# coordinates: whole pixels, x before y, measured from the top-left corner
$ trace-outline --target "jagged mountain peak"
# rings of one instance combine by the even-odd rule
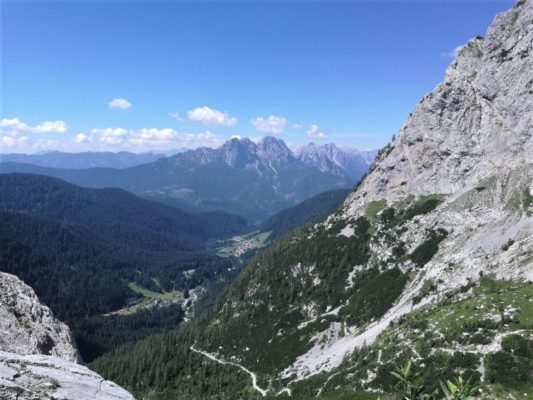
[[[257,153],[259,157],[263,162],[270,163],[274,163],[282,165],[286,165],[294,161],[294,156],[293,152],[289,149],[283,140],[279,139],[269,136],[268,136],[261,139],[261,140],[257,145]]]
[[[256,161],[257,145],[247,138],[237,139],[239,138],[233,138],[226,142],[218,149],[225,163],[232,166],[241,168]]]
[[[468,187],[504,170],[509,171],[533,162],[533,1],[520,1],[508,11],[497,15],[484,38],[478,37],[466,44],[448,68],[444,82],[424,97],[409,116],[396,138],[380,152],[374,169],[349,201],[355,210],[368,201],[385,198],[393,201],[409,194],[420,195],[435,193],[453,193],[463,188]]]

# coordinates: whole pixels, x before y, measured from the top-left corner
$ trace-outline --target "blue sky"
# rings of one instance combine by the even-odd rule
[[[2,39],[1,152],[33,152],[56,149],[72,151],[99,150],[129,150],[138,152],[204,145],[215,146],[233,135],[252,137],[275,135],[296,147],[310,141],[366,148],[382,147],[400,128],[414,105],[440,82],[456,48],[474,36],[483,34],[496,13],[511,7],[511,1],[419,1],[239,1],[235,2],[105,1],[88,2],[68,1],[45,2],[3,1],[2,6]]]

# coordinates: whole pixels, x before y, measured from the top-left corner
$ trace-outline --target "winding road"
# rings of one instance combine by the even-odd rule
[[[260,388],[257,384],[257,375],[252,372],[246,368],[236,363],[223,360],[219,359],[213,355],[204,351],[198,350],[191,346],[191,351],[201,354],[210,359],[218,363],[225,365],[231,365],[235,366],[239,368],[248,374],[249,374],[252,380],[252,387],[257,391],[264,397],[268,394],[268,390]]]

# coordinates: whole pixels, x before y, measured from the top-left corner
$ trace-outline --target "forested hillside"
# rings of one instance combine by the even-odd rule
[[[338,189],[321,193],[306,200],[293,207],[284,210],[267,219],[265,222],[260,225],[260,230],[271,232],[269,238],[271,240],[277,239],[284,234],[296,229],[301,228],[311,223],[319,221],[339,208],[350,192],[350,189]]]
[[[239,232],[248,225],[240,218],[222,213],[190,214],[171,207],[144,200],[118,189],[84,189],[50,177],[14,174],[0,176],[0,210],[1,270],[17,275],[34,288],[39,297],[63,320],[74,329],[83,357],[89,359],[126,341],[174,327],[181,319],[181,311],[177,311],[175,304],[181,306],[191,289],[201,286],[211,286],[221,279],[227,279],[234,274],[234,260],[221,259],[208,251],[207,242]],[[138,316],[127,313],[104,319],[98,316],[141,302],[147,296],[156,304],[160,296],[168,310],[144,311],[145,327],[132,334],[126,334],[133,324],[139,324]],[[115,337],[102,339],[105,335],[97,330],[111,332]]]

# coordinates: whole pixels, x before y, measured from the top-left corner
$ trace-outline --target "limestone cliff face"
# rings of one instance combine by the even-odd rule
[[[444,82],[423,98],[410,115],[396,138],[378,155],[375,168],[345,204],[354,210],[369,201],[377,199],[395,200],[408,194],[423,195],[437,193],[450,194],[473,185],[491,176],[533,163],[533,1],[518,1],[513,8],[496,16],[484,38],[479,37],[472,40],[460,50],[456,59],[448,68]]]
[[[8,400],[52,399],[61,400],[133,400],[131,394],[112,382],[105,380],[97,374],[84,366],[55,357],[40,355],[20,355],[0,351],[0,398]]]
[[[353,232],[353,220],[379,204],[398,210],[405,204],[428,195],[438,196],[441,203],[433,210],[404,222],[400,229],[389,229],[378,223],[377,232],[370,240],[371,260],[362,269],[398,267],[413,276],[401,295],[383,317],[365,327],[354,327],[354,333],[338,340],[316,342],[314,348],[301,356],[282,375],[296,374],[298,378],[334,368],[353,350],[372,343],[390,322],[426,304],[439,302],[449,293],[468,283],[477,282],[483,274],[505,279],[533,281],[533,144],[533,0],[519,1],[508,11],[496,16],[485,37],[472,40],[459,53],[456,60],[448,68],[444,82],[418,104],[395,139],[380,152],[371,171],[361,184],[347,199],[340,212],[329,217],[323,225],[327,229],[344,224],[343,234]],[[394,259],[394,247],[400,245],[410,254],[427,240],[429,231],[446,231],[446,238],[438,245],[438,250],[420,271],[411,260]],[[424,294],[422,288],[425,281],[435,282],[435,293]],[[423,299],[417,305],[413,300],[416,295]]]
[[[74,362],[79,361],[79,356],[70,330],[66,325],[55,318],[49,308],[41,304],[33,289],[16,277],[5,273],[0,273],[0,350],[24,355],[37,354],[50,355]]]
[[[17,277],[4,273],[0,273],[0,398],[9,400],[44,399],[96,399],[103,400],[134,399],[129,393],[112,382],[107,381],[84,366],[77,364],[80,359],[70,329],[63,323],[55,318],[51,310],[40,302],[34,291]]]

